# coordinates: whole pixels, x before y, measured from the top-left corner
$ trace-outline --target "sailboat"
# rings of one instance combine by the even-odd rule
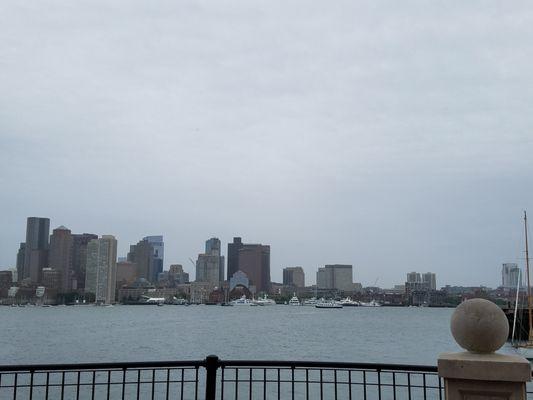
[[[527,321],[528,331],[528,339],[524,342],[517,342],[515,346],[520,354],[528,360],[533,360],[533,321],[532,317],[533,313],[531,287],[529,264],[528,243],[528,235],[527,214],[524,210],[524,222],[525,244],[525,250],[527,289],[527,297],[528,317]],[[516,329],[516,317],[518,312],[518,287],[517,292],[513,330],[513,339]]]

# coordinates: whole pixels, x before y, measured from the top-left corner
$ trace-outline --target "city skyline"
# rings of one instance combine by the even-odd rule
[[[0,2],[0,36],[6,40],[0,52],[0,181],[1,189],[0,266],[15,266],[14,252],[25,239],[19,227],[28,215],[44,215],[76,232],[112,233],[119,239],[120,255],[148,234],[163,234],[168,245],[164,259],[188,266],[200,251],[206,238],[215,236],[227,244],[235,235],[272,246],[272,280],[281,281],[282,266],[301,265],[310,277],[318,266],[334,263],[354,265],[356,281],[387,286],[403,281],[405,270],[436,271],[441,282],[498,286],[501,263],[523,262],[522,210],[533,210],[533,133],[533,91],[532,7],[528,2],[506,6],[476,2],[437,3],[357,1],[331,4],[324,2],[236,1],[207,4],[184,2],[145,3],[120,0],[73,4],[65,0],[30,3],[8,0]]]

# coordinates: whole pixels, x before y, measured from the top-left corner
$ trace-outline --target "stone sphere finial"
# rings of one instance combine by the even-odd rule
[[[497,305],[490,301],[484,299],[476,298],[461,303],[455,310],[451,318],[451,331],[454,338],[461,347],[471,352],[478,353],[491,353],[501,348],[507,340],[509,329],[508,321],[503,311]]]

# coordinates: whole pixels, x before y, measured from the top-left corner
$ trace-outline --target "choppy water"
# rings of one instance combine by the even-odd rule
[[[264,307],[177,306],[53,307],[30,307],[22,308],[0,307],[0,364],[163,360],[200,359],[211,353],[227,359],[280,359],[399,363],[435,365],[439,352],[460,351],[450,334],[449,323],[453,309],[415,308],[351,308],[323,310],[310,307],[279,306]]]

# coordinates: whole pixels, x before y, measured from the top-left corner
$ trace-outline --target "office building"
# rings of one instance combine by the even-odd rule
[[[95,303],[102,303],[109,304],[115,301],[116,272],[117,252],[117,242],[114,236],[110,235],[104,235],[100,238],[91,240],[87,247],[87,256],[86,273],[85,292],[95,294]]]
[[[244,244],[240,237],[235,237],[232,243],[228,243],[228,271],[227,276],[231,277],[239,270],[245,273],[250,281],[250,285],[254,285],[258,292],[269,292],[271,280],[270,277],[270,246],[259,244]]]
[[[42,269],[48,266],[49,238],[49,227],[50,221],[48,218],[28,217],[27,222],[24,261],[23,275],[20,280],[27,280],[31,283],[36,284],[40,283]]]
[[[25,242],[21,242],[19,248],[17,252],[16,264],[17,274],[17,278],[16,282],[18,282],[22,280],[24,275],[24,267],[25,247]]]
[[[223,283],[225,279],[224,269],[225,265],[225,259],[222,255],[221,250],[221,241],[217,238],[211,238],[206,241],[205,248],[205,254],[213,256],[219,256],[219,276],[218,280]]]
[[[61,226],[53,230],[54,231],[50,237],[49,260],[48,266],[57,271],[60,275],[60,284],[58,288],[64,292],[66,292],[72,289],[72,244],[73,242],[71,232],[68,228]]]
[[[127,256],[127,261],[134,263],[136,266],[137,270],[136,274],[138,279],[144,279],[154,284],[157,282],[157,278],[160,271],[159,270],[162,265],[162,259],[156,258],[156,254],[160,254],[154,249],[154,245],[146,239],[143,239],[136,244],[130,246],[130,251]]]
[[[345,291],[354,291],[353,276],[353,265],[334,264],[332,265],[327,265],[323,268],[319,268],[317,272],[317,289],[325,289]]]
[[[502,287],[506,289],[517,289],[518,284],[522,285],[522,280],[521,271],[516,263],[504,263],[502,266]]]
[[[46,289],[57,290],[62,290],[62,270],[57,270],[53,268],[43,268],[42,273],[42,284]]]
[[[149,281],[154,283],[158,281],[158,277],[161,272],[163,272],[164,266],[164,243],[162,235],[157,235],[155,236],[148,236],[143,238],[143,240],[148,241],[152,245],[153,249],[153,263],[152,272],[151,272]]]
[[[422,281],[420,273],[416,272],[409,272],[411,273],[407,273],[407,281],[405,282],[412,283],[418,283],[422,282]]]
[[[220,257],[215,255],[199,254],[196,263],[196,282],[208,282],[218,287],[220,283]]]
[[[81,234],[72,234],[72,250],[71,261],[73,273],[73,288],[81,289],[85,288],[87,253],[87,247],[89,242],[94,239],[98,239],[98,235],[89,233],[83,233]]]
[[[179,264],[174,264],[169,266],[168,277],[169,282],[176,285],[189,283],[189,274],[183,270],[183,266]]]
[[[302,267],[288,267],[283,269],[283,286],[305,287],[305,274]]]
[[[123,286],[128,286],[132,284],[137,278],[137,269],[135,264],[131,262],[127,261],[119,261],[116,265],[116,286],[118,290]]]

